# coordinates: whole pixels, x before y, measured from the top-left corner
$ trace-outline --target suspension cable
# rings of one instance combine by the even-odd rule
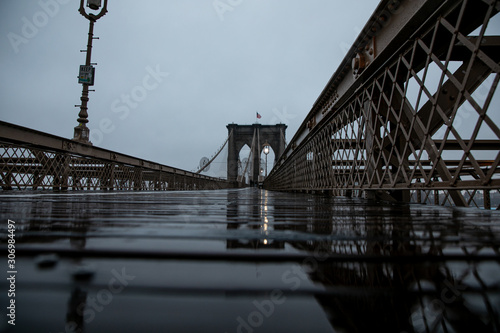
[[[230,133],[224,143],[218,151],[212,158],[212,159],[197,171],[196,174],[198,174],[201,172],[211,164],[224,148],[226,145],[231,136],[232,136],[233,132],[234,129],[232,129]]]

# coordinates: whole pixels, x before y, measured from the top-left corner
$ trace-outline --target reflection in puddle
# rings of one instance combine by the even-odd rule
[[[356,199],[272,192],[253,189],[189,192],[127,192],[80,194],[10,194],[0,196],[0,213],[3,219],[16,219],[19,263],[19,315],[31,319],[19,322],[19,330],[63,332],[73,324],[73,331],[154,331],[160,328],[166,331],[273,332],[277,331],[358,332],[381,330],[388,332],[499,332],[500,289],[499,212],[414,205],[387,205]],[[135,277],[119,294],[110,292],[109,283],[122,268]],[[37,254],[57,254],[55,263],[42,267],[34,260]],[[72,273],[84,264],[93,266],[92,276],[80,280]],[[93,304],[98,304],[101,311],[93,310],[94,316],[89,320]],[[40,307],[50,309],[36,313]]]

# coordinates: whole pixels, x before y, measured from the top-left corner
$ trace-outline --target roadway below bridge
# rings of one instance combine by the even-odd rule
[[[5,262],[12,260],[7,277],[14,276],[16,281],[1,279],[2,306],[9,307],[14,299],[15,326],[8,323],[8,316],[0,321],[1,332],[284,332],[425,332],[441,326],[445,331],[499,332],[500,290],[500,211],[400,204],[382,204],[362,199],[298,193],[286,193],[246,188],[208,191],[148,192],[144,191],[80,192],[9,191],[0,193],[1,239]],[[9,260],[7,253],[8,244],[15,244],[13,255]],[[15,294],[7,293],[14,284]]]

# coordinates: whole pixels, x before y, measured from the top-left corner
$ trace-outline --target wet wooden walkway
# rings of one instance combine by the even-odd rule
[[[354,332],[380,331],[387,332],[494,332],[500,330],[500,212],[418,205],[385,205],[360,199],[336,198],[317,195],[281,193],[255,189],[177,192],[0,192],[0,212],[4,260],[7,265],[9,239],[15,239],[15,267],[6,268],[6,277],[15,276],[15,296],[8,295],[12,280],[1,279],[1,304],[4,309],[15,299],[15,326],[9,324],[9,315],[0,321],[0,332]],[[8,219],[16,223],[10,233]]]

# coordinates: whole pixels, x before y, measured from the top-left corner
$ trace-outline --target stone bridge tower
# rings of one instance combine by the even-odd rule
[[[248,125],[228,124],[227,128],[230,135],[228,145],[227,174],[227,181],[236,182],[238,174],[238,160],[240,151],[245,144],[252,148],[252,142],[254,142],[252,153],[252,160],[253,170],[251,170],[251,183],[258,181],[260,161],[260,157],[265,143],[269,143],[275,154],[275,164],[285,149],[285,133],[287,125],[283,124],[269,125],[254,124]]]

